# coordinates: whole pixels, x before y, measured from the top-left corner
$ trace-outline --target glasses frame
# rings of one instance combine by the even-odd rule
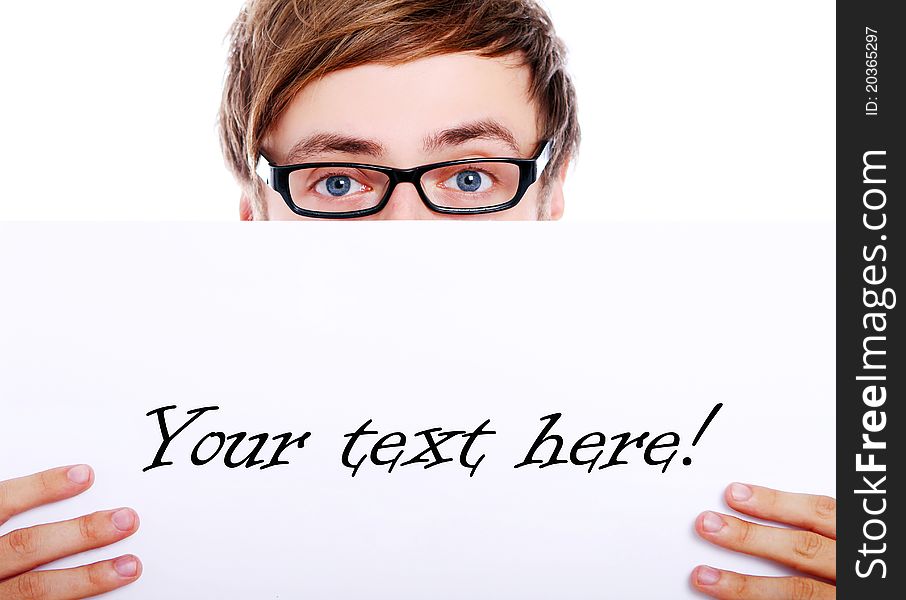
[[[358,163],[332,162],[305,163],[280,166],[269,162],[262,154],[259,158],[257,172],[266,185],[280,194],[287,205],[294,213],[304,217],[327,219],[347,219],[364,217],[376,214],[386,207],[397,185],[410,182],[416,189],[423,203],[434,212],[451,215],[466,214],[486,214],[504,211],[514,207],[521,201],[527,191],[540,177],[550,160],[553,149],[553,140],[544,140],[533,158],[474,158],[434,163],[406,169],[400,169],[383,166]],[[300,169],[323,168],[342,168],[367,169],[382,173],[389,178],[387,190],[378,204],[372,208],[343,212],[314,211],[297,206],[292,200],[290,190],[290,174]],[[507,163],[517,165],[520,171],[519,185],[514,197],[507,202],[487,207],[452,208],[437,205],[432,202],[421,185],[421,178],[429,171],[440,168],[479,163]]]

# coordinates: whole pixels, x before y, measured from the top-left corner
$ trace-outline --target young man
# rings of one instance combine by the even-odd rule
[[[226,160],[243,189],[240,211],[243,219],[344,218],[397,219],[558,219],[563,211],[562,184],[579,139],[575,91],[565,66],[565,49],[546,14],[535,2],[519,0],[463,2],[452,0],[339,0],[271,1],[251,1],[234,25],[232,49],[220,116],[222,146]],[[436,168],[411,170],[428,164]]]
[[[531,0],[252,0],[236,22],[221,115],[222,142],[227,161],[243,188],[240,212],[243,219],[419,219],[436,218],[557,219],[563,213],[563,179],[579,141],[575,93],[566,70],[564,49],[544,11]],[[787,493],[734,483],[724,493],[729,506],[743,514],[791,525],[794,529],[768,527],[710,511],[698,516],[695,528],[704,539],[733,550],[764,557],[800,569],[804,577],[762,578],[697,566],[691,577],[694,587],[715,598],[834,598],[835,569],[835,504],[832,498]],[[126,585],[140,577],[141,563],[131,555],[74,569],[36,572],[35,567],[88,549],[106,546],[131,535],[138,527],[138,516],[129,509],[94,513],[76,520],[21,529],[0,537],[0,598],[85,598]],[[79,494],[92,486],[92,469],[79,464],[0,483],[0,526],[12,515]]]

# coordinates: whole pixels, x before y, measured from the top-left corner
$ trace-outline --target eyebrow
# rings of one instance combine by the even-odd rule
[[[316,133],[299,140],[292,148],[286,157],[289,163],[302,163],[306,158],[327,153],[340,153],[378,157],[384,154],[384,146],[376,141],[339,134],[331,133]]]
[[[302,163],[308,158],[325,154],[338,153],[379,157],[385,153],[385,147],[378,141],[335,133],[320,132],[307,136],[297,141],[291,149],[286,158],[287,163],[294,164]],[[488,140],[504,142],[517,156],[521,151],[514,134],[507,128],[496,121],[488,119],[470,122],[433,133],[425,137],[423,142],[425,153],[434,152],[444,148],[462,145],[474,140]]]
[[[496,121],[488,119],[466,123],[452,128],[440,131],[426,137],[424,141],[424,148],[426,152],[436,151],[446,147],[462,145],[473,140],[483,139],[503,142],[518,155],[521,151],[514,135],[510,130]]]

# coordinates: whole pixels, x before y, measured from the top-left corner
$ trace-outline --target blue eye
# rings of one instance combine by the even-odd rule
[[[457,175],[457,186],[461,191],[474,192],[480,189],[482,181],[481,175],[474,171],[463,171]]]
[[[333,197],[344,197],[356,192],[363,192],[368,191],[368,187],[348,175],[332,175],[321,180],[316,184],[315,189],[320,195],[329,195]]]
[[[492,181],[490,176],[479,171],[473,170],[464,170],[451,177],[444,184],[444,186],[463,192],[472,193],[483,192],[489,189],[492,185]]]
[[[324,182],[328,193],[334,196],[342,196],[348,194],[351,188],[351,181],[349,177],[343,176],[331,176]]]

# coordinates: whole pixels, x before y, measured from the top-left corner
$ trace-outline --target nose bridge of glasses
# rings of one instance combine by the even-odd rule
[[[407,186],[404,184],[409,184],[411,187],[409,193],[419,198],[421,202],[424,202],[423,192],[418,173],[414,172],[401,172],[391,177],[391,182],[389,188],[386,193],[388,203],[393,197],[398,197],[401,192],[400,190],[405,190]]]
[[[433,212],[433,208],[425,196],[416,176],[409,172],[405,178],[396,178],[392,181],[382,204],[381,212],[388,218],[419,219]]]
[[[390,202],[393,197],[398,195],[399,184],[411,184],[412,191],[419,200],[429,208],[431,208],[425,194],[426,192],[422,185],[421,178],[427,170],[423,167],[414,167],[405,169],[393,169],[389,171],[390,183],[386,198],[386,202]]]
[[[410,183],[417,188],[418,188],[421,176],[425,170],[419,166],[407,169],[393,169],[391,173],[391,178],[394,184],[405,183]]]

